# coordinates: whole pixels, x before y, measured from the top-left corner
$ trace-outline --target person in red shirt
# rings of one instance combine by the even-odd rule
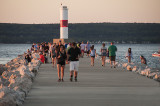
[[[40,59],[43,64],[45,60],[45,59],[44,55],[41,53],[40,53],[39,57],[40,55],[39,61]]]

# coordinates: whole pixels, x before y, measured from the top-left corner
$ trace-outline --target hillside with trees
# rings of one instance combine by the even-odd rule
[[[110,42],[111,41],[115,41],[120,43],[124,42],[129,43],[160,43],[160,24],[156,23],[79,23],[75,24],[69,24],[69,40],[72,41],[88,41],[88,40],[93,42],[100,41],[106,41]],[[60,32],[59,27],[61,26],[58,24],[18,24],[4,23],[0,23],[0,43],[24,43],[43,42],[48,42],[55,38],[59,38]]]

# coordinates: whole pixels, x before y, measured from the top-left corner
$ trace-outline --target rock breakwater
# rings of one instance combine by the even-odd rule
[[[117,64],[116,65],[119,67],[121,67],[129,71],[131,71],[135,73],[139,74],[143,76],[145,76],[149,78],[153,79],[160,82],[160,70],[155,68],[151,68],[146,65],[142,64],[132,63],[126,63],[119,61],[115,63]],[[106,59],[106,63],[108,63],[109,65],[110,60],[108,59]]]
[[[23,104],[24,100],[28,93],[32,85],[32,83],[37,73],[41,63],[38,59],[39,57],[40,56],[36,53],[32,53],[32,61],[28,63],[25,59],[25,55],[26,54],[20,55],[16,58],[12,60],[6,64],[4,65],[0,65],[0,100],[0,106],[19,106]]]

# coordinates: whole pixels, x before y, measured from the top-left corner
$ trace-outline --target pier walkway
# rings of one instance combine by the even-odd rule
[[[137,74],[132,72],[127,71],[121,68],[110,68],[108,64],[104,67],[101,66],[100,60],[95,60],[95,66],[93,67],[90,66],[90,58],[81,58],[80,60],[80,64],[78,78],[78,82],[70,82],[69,79],[69,65],[66,65],[64,78],[64,82],[57,82],[58,79],[57,74],[57,69],[52,67],[52,64],[42,64],[36,78],[35,79],[33,83],[32,89],[30,90],[29,94],[26,98],[25,103],[24,101],[24,106],[160,106],[160,87],[159,82],[157,82],[153,80]]]

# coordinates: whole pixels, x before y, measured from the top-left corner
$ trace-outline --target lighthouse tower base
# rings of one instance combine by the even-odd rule
[[[71,42],[72,41],[68,39],[53,39],[53,43],[54,43],[58,44],[59,40],[61,40],[61,42],[62,44]]]

